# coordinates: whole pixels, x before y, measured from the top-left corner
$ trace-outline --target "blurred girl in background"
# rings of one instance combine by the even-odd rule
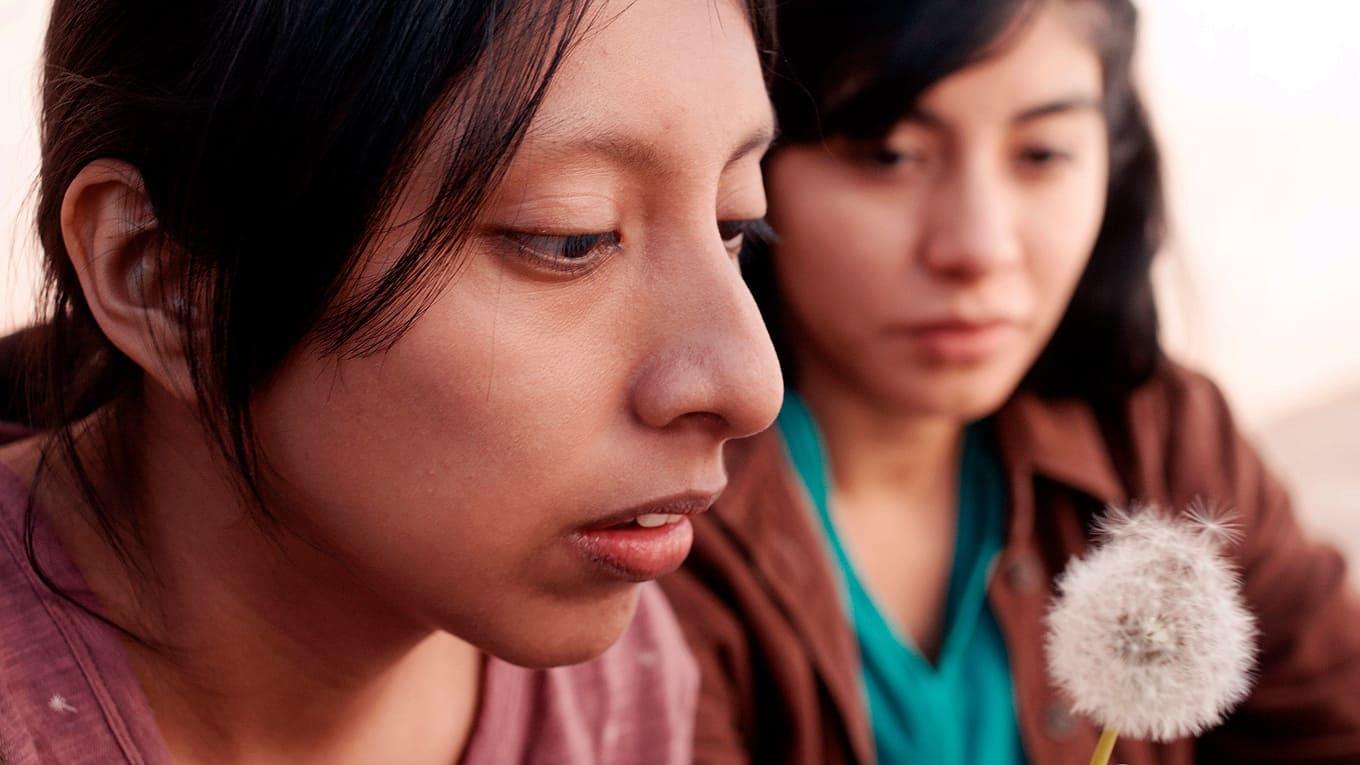
[[[1045,671],[1043,617],[1056,577],[1090,540],[1092,521],[1105,506],[1144,502],[1180,509],[1197,498],[1235,513],[1244,536],[1234,553],[1262,633],[1255,692],[1222,726],[1199,739],[1160,745],[1121,739],[1113,761],[1131,764],[1360,762],[1360,610],[1346,589],[1342,558],[1303,537],[1284,492],[1239,433],[1215,385],[1163,356],[1149,271],[1165,230],[1158,151],[1130,75],[1136,15],[1128,0],[912,0],[907,2],[790,0],[778,6],[783,58],[772,87],[783,138],[766,162],[771,221],[780,238],[748,264],[747,273],[779,350],[789,391],[776,427],[731,454],[732,485],[714,512],[697,523],[695,555],[667,585],[703,670],[696,760],[705,763],[1086,763],[1099,731],[1072,716]]]

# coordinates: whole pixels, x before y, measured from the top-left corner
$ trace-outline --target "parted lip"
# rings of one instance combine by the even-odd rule
[[[713,504],[721,493],[721,489],[717,491],[688,491],[668,496],[598,516],[582,526],[581,530],[598,530],[625,523],[640,515],[653,514],[693,515],[707,511]]]

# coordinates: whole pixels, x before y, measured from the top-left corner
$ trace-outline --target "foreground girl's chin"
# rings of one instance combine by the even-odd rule
[[[552,610],[552,613],[531,616],[522,622],[502,630],[500,635],[485,635],[473,641],[485,652],[513,664],[529,668],[546,668],[575,664],[595,659],[611,648],[628,629],[637,607],[639,586],[626,584],[620,586],[604,600]]]

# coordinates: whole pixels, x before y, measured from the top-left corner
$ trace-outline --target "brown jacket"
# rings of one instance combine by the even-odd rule
[[[1247,600],[1261,628],[1259,674],[1253,693],[1225,724],[1200,738],[1159,745],[1121,739],[1112,761],[1134,765],[1206,763],[1360,763],[1360,603],[1347,587],[1343,561],[1333,549],[1310,542],[1300,530],[1283,489],[1239,435],[1219,391],[1205,379],[1168,363],[1153,380],[1131,395],[1116,414],[1098,417],[1091,407],[1079,402],[1052,403],[1022,394],[997,415],[997,431],[1010,494],[1008,539],[989,583],[989,601],[1008,642],[1023,743],[1032,764],[1088,763],[1099,731],[1070,713],[1045,672],[1042,619],[1057,573],[1087,546],[1089,520],[1106,505],[1141,500],[1181,507],[1198,498],[1235,509],[1246,536],[1236,551]],[[694,550],[684,569],[663,581],[698,656],[703,674],[696,747],[696,763],[825,764],[873,762],[872,736],[861,695],[857,649],[807,497],[787,459],[778,433],[768,432],[735,447],[729,459],[731,485],[714,510],[697,520]]]

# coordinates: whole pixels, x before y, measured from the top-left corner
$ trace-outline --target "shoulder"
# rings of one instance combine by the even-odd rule
[[[1130,501],[1159,504],[1179,511],[1197,504],[1215,514],[1227,515],[1240,528],[1244,540],[1231,553],[1244,574],[1248,596],[1257,606],[1282,592],[1331,591],[1344,576],[1344,564],[1333,549],[1310,540],[1294,513],[1288,491],[1240,427],[1223,392],[1208,376],[1166,359],[1153,377],[1118,404],[1103,411],[1093,406],[1092,413],[1104,440],[1102,446],[1122,477]]]
[[[39,599],[25,575],[27,564],[21,539],[21,516],[24,497],[18,477],[0,462],[0,700],[0,763],[38,762],[32,733],[34,713],[42,708],[37,702],[42,682],[32,662],[23,659],[32,649],[31,641],[35,636],[40,640],[48,636],[49,627]]]
[[[1196,500],[1235,506],[1244,493],[1252,493],[1265,477],[1263,468],[1238,425],[1224,392],[1210,377],[1164,356],[1151,377],[1119,400],[1103,402],[1087,402],[1080,405],[1086,414],[1083,422],[1089,438],[1091,449],[1102,451],[1131,500],[1184,505]]]
[[[1197,499],[1235,505],[1273,489],[1274,484],[1247,437],[1240,428],[1224,393],[1210,377],[1170,360],[1163,361],[1154,377],[1130,396],[1123,411],[1123,434],[1128,442],[1124,446],[1145,481],[1161,480],[1172,502],[1183,503]]]
[[[116,634],[57,595],[48,586],[48,582],[74,595],[89,591],[40,517],[34,517],[31,537],[25,534],[26,488],[16,475],[0,466],[0,762],[13,764],[59,762],[75,765],[132,760],[158,764],[168,762],[150,712]],[[37,560],[47,582],[35,570],[30,554]]]
[[[1002,451],[1007,460],[1031,467],[1036,474],[1094,497],[1100,503],[1150,502],[1181,505],[1197,498],[1231,503],[1242,483],[1260,479],[1260,467],[1236,424],[1227,401],[1218,386],[1206,376],[1164,357],[1150,378],[1126,393],[1104,399],[1044,398],[1030,392],[1021,392],[996,416],[1002,437]]]
[[[1176,433],[1189,436],[1194,440],[1228,440],[1237,436],[1237,428],[1228,401],[1219,385],[1206,375],[1171,359],[1164,359],[1151,379],[1132,392],[1127,400],[1125,414],[1131,425],[1154,426],[1164,438]]]

